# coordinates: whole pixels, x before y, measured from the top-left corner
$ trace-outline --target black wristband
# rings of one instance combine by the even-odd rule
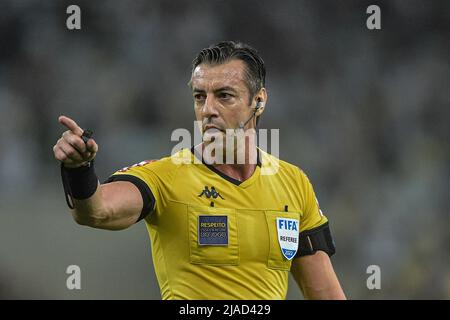
[[[81,200],[86,199],[92,196],[95,192],[98,186],[98,178],[95,172],[94,167],[94,161],[92,160],[88,165],[75,168],[66,168],[61,162],[61,174],[66,200],[69,208],[74,209],[73,199]]]

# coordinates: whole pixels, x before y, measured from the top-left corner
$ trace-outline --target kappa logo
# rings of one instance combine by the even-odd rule
[[[215,198],[219,197],[224,200],[225,200],[220,194],[220,193],[216,191],[214,186],[211,187],[211,190],[209,190],[208,186],[205,186],[204,190],[199,195],[199,197],[202,197],[204,194],[208,199],[210,198],[217,199]]]
[[[278,218],[277,216],[276,220],[278,239],[281,249],[283,254],[286,259],[290,260],[294,257],[297,252],[298,248],[299,232],[299,220],[295,219],[283,218]]]

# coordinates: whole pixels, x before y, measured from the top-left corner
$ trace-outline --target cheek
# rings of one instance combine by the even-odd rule
[[[194,104],[194,111],[196,119],[199,120],[201,119],[201,108],[200,108]]]
[[[230,129],[233,129],[239,126],[239,122],[241,121],[239,115],[237,111],[233,111],[235,112],[228,112],[225,114],[223,114],[222,118],[226,127]]]
[[[243,104],[239,103],[236,103],[229,107],[223,109],[222,114],[227,117],[227,119],[231,120],[231,121],[235,120],[240,119],[240,116],[245,114],[246,110],[246,108]]]

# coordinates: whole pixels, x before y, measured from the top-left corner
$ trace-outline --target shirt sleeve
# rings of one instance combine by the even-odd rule
[[[158,201],[159,189],[156,176],[147,166],[156,160],[150,160],[141,162],[128,167],[122,168],[111,175],[104,183],[108,183],[118,181],[127,181],[133,183],[137,187],[141,194],[143,201],[143,206],[141,214],[137,221],[144,219],[155,210],[156,205]]]
[[[303,206],[302,210],[303,214],[300,223],[300,233],[304,231],[310,230],[318,227],[323,225],[328,222],[328,220],[320,208],[319,203],[316,196],[312,185],[310,181],[304,172],[300,170],[300,182],[301,192],[303,195]]]

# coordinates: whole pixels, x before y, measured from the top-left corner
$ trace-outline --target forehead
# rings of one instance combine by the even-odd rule
[[[241,87],[244,89],[246,84],[245,81],[245,63],[240,60],[232,60],[223,64],[214,64],[214,65],[203,63],[197,66],[194,70],[192,76],[192,87],[195,89],[199,89],[207,91],[217,89],[221,87],[228,86],[238,89]]]

